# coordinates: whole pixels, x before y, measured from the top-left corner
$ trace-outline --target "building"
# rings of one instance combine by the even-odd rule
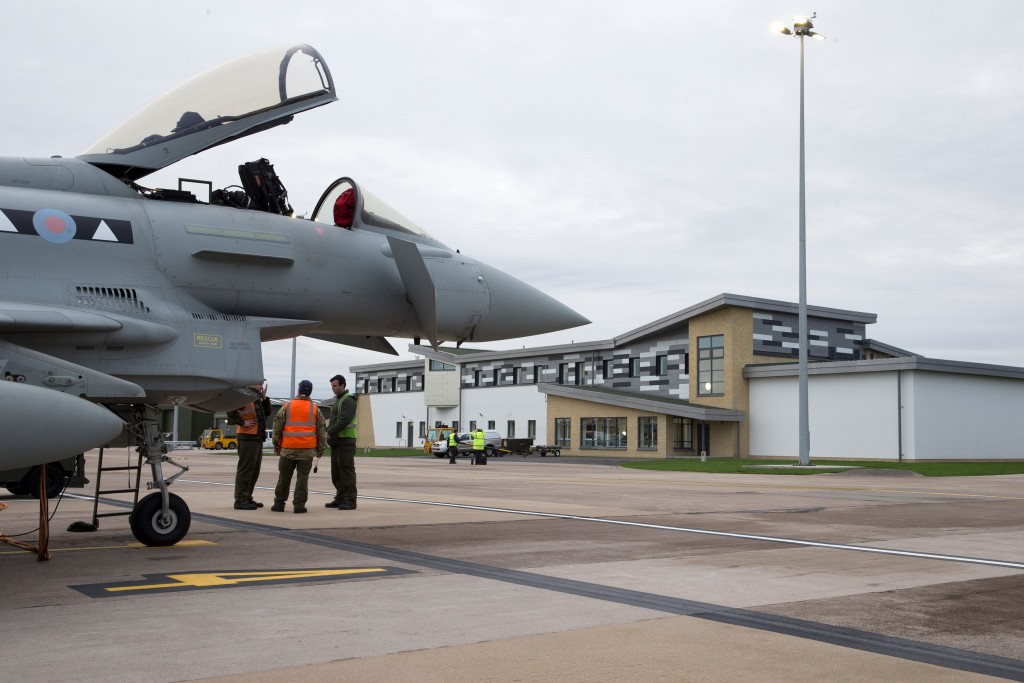
[[[608,340],[504,351],[410,345],[423,359],[352,367],[359,403],[360,447],[419,446],[428,426],[448,424],[467,431],[473,428],[498,429],[505,437],[533,437],[536,443],[559,445],[563,454],[655,457],[712,456],[796,458],[798,449],[797,414],[798,305],[794,303],[730,294],[722,294]],[[878,318],[872,313],[808,306],[811,458],[888,459],[1024,459],[1024,421],[1012,419],[1024,412],[1024,368],[931,359],[867,338],[866,328]]]

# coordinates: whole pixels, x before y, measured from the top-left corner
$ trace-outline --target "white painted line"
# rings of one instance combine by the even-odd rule
[[[970,557],[879,548],[856,545],[837,544],[786,538],[653,524],[584,516],[482,506],[431,501],[359,495],[360,499],[454,508],[537,517],[589,522],[694,534],[770,542],[809,547],[861,552],[904,557],[947,561],[1024,570],[1024,563]],[[234,486],[226,483],[189,480],[190,483],[224,486]],[[333,492],[310,491],[309,494],[333,495]]]

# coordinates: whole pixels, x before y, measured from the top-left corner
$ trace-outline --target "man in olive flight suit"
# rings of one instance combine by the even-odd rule
[[[357,397],[348,392],[345,378],[341,375],[336,375],[329,381],[337,399],[327,427],[328,443],[331,450],[331,478],[336,490],[335,498],[324,505],[328,508],[336,508],[340,510],[355,510],[357,506],[357,481],[354,460],[355,456],[357,432]]]

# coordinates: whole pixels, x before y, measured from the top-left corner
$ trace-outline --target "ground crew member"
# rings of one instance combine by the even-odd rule
[[[331,378],[330,383],[336,397],[336,401],[327,429],[328,441],[331,451],[331,475],[336,491],[335,499],[327,503],[325,507],[343,510],[355,510],[357,506],[357,481],[354,461],[357,435],[357,397],[348,392],[345,378],[339,374]]]
[[[485,435],[483,430],[479,428],[472,433],[472,440],[475,464],[480,465],[486,465],[487,463],[485,452]]]
[[[234,510],[253,510],[264,507],[262,503],[254,501],[253,494],[261,469],[263,444],[265,437],[267,418],[271,412],[271,405],[267,395],[267,387],[265,382],[248,386],[258,394],[254,401],[237,410],[228,412],[229,423],[237,425],[236,431],[238,452],[234,494]]]
[[[306,379],[299,383],[296,397],[283,405],[275,417],[272,436],[275,452],[279,457],[279,474],[272,511],[282,513],[290,490],[293,471],[297,473],[293,502],[293,513],[307,513],[305,505],[308,498],[308,476],[313,464],[313,459],[321,457],[326,447],[327,438],[325,421],[323,415],[311,398],[312,383]]]
[[[448,439],[448,452],[451,464],[455,464],[458,452],[458,442],[455,430],[453,429],[450,433]]]

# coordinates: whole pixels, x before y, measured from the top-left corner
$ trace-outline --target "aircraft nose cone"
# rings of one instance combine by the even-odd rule
[[[473,337],[474,341],[489,341],[520,337],[557,331],[587,324],[591,321],[560,302],[529,285],[493,267],[477,262],[490,296],[490,304],[487,315],[476,327]]]

